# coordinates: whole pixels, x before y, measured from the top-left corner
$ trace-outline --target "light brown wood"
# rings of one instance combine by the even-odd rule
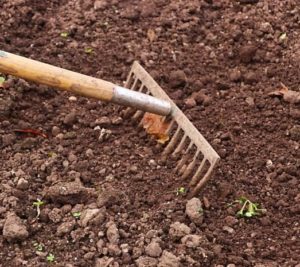
[[[91,77],[47,64],[9,53],[0,50],[0,72],[22,78],[27,80],[46,85],[78,94],[88,97],[90,97],[106,101],[111,101],[113,97],[113,92],[114,84],[103,80]]]

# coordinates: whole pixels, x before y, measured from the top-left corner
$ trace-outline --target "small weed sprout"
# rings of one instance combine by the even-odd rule
[[[48,157],[51,158],[56,158],[57,156],[58,155],[54,152],[50,151],[48,154]]]
[[[77,211],[79,212],[73,212],[72,215],[74,218],[79,219],[80,219],[81,213],[82,212]]]
[[[49,253],[46,258],[49,263],[53,263],[55,260],[55,256],[51,253]]]
[[[186,193],[186,189],[184,187],[181,187],[177,188],[176,192],[176,196],[178,196]]]
[[[0,77],[0,85],[1,87],[4,82],[5,82],[5,78],[1,76]]]
[[[84,53],[91,54],[93,51],[93,49],[88,47],[87,48],[86,47],[84,51],[86,52]]]
[[[203,214],[204,212],[203,208],[199,208],[198,212],[199,214]]]
[[[256,203],[251,202],[250,200],[245,197],[241,197],[237,200],[236,200],[232,203],[229,205],[231,206],[235,204],[238,204],[242,206],[240,210],[238,211],[236,215],[239,217],[251,218],[257,216],[259,216],[266,212],[266,209],[259,208],[260,205]]]
[[[70,35],[69,34],[68,32],[62,32],[60,35],[61,37],[66,38]]]
[[[43,250],[43,245],[41,243],[35,242],[34,241],[33,245],[36,251],[42,252]]]
[[[287,37],[287,33],[285,32],[283,33],[279,36],[279,40],[282,41],[284,41]]]
[[[45,202],[41,201],[43,200],[37,199],[37,201],[33,202],[33,206],[35,206],[37,211],[37,217],[36,215],[37,219],[40,215],[40,211],[41,213],[40,208],[41,206],[45,204]]]

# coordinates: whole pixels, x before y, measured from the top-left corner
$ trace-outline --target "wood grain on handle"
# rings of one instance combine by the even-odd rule
[[[113,83],[74,72],[23,57],[6,52],[0,50],[0,72],[22,78],[31,81],[64,90],[76,93],[84,96],[106,101],[111,101],[113,97],[113,89],[115,85]]]

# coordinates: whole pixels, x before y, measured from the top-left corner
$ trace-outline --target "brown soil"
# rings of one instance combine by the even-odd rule
[[[141,1],[137,0],[55,0],[49,1],[27,0],[1,0],[0,19],[0,49],[122,84],[134,60],[139,60],[186,114],[221,156],[221,162],[213,178],[198,196],[204,204],[204,219],[201,225],[192,222],[185,214],[186,196],[175,195],[176,189],[187,184],[172,172],[175,163],[170,159],[163,165],[155,143],[129,120],[121,118],[121,107],[79,97],[71,98],[69,94],[8,76],[4,88],[0,88],[0,228],[4,230],[0,238],[0,266],[155,266],[160,262],[158,266],[222,266],[291,267],[300,265],[300,182],[300,124],[299,105],[286,102],[279,97],[269,97],[268,93],[279,88],[282,81],[290,90],[299,91],[300,71],[300,9],[298,0],[231,1],[227,0],[186,1],[166,0]],[[236,207],[228,205],[243,195],[267,209],[264,215],[248,219],[235,217]],[[192,234],[202,238],[200,243],[192,248],[170,233],[170,225],[178,221],[189,226]],[[46,133],[48,137],[24,134],[14,130],[31,128]],[[38,208],[32,204],[38,199],[43,199],[40,217],[36,218]],[[98,139],[100,133],[97,126],[106,129],[107,135],[102,141]],[[9,238],[9,226],[19,235]],[[46,262],[50,252],[55,258],[53,263]],[[173,263],[166,251],[176,256]],[[87,53],[86,48],[92,48],[92,53]],[[190,99],[199,94],[195,102]],[[65,195],[61,195],[61,187],[65,190]],[[40,252],[35,244],[41,244]]]

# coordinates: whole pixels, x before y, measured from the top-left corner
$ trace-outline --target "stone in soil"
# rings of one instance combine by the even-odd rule
[[[71,232],[74,228],[76,224],[75,220],[73,218],[72,220],[67,222],[63,222],[62,224],[58,226],[57,230],[57,234],[58,236],[62,236]]]
[[[112,266],[114,265],[110,265],[114,263],[114,258],[104,257],[102,258],[100,258],[96,259],[94,267],[107,267]]]
[[[186,214],[192,222],[196,224],[197,225],[201,225],[203,221],[203,213],[202,204],[199,198],[193,198],[189,200],[186,205]]]
[[[230,71],[229,76],[230,81],[235,82],[237,82],[241,80],[242,76],[241,71],[237,69],[234,69]]]
[[[296,141],[300,141],[300,126],[298,125],[293,126],[290,130],[290,135],[292,140]]]
[[[3,135],[2,136],[2,143],[4,147],[7,146],[11,145],[15,142],[16,138],[15,134],[5,134]]]
[[[109,255],[112,256],[120,256],[122,252],[118,245],[117,244],[113,244],[109,243],[107,245],[107,250]]]
[[[242,47],[241,46],[239,53],[239,55],[241,62],[246,63],[250,63],[253,59],[256,53],[257,49],[257,47],[253,45],[246,45]]]
[[[53,125],[52,130],[51,132],[53,136],[57,136],[61,131],[59,127],[58,126],[54,126]]]
[[[80,226],[84,227],[88,226],[96,217],[98,220],[98,221],[100,224],[104,222],[105,218],[105,210],[101,209],[94,208],[96,209],[87,209],[82,212],[81,213],[80,219],[78,223],[79,223]]]
[[[293,119],[297,119],[300,120],[300,110],[291,108],[290,111],[290,115]]]
[[[170,85],[172,88],[176,88],[185,86],[187,82],[187,78],[184,72],[185,71],[179,70],[175,70],[177,71],[173,71],[170,73],[169,80]]]
[[[192,108],[196,106],[197,104],[195,99],[191,97],[186,99],[185,99],[184,103],[185,103],[186,108]]]
[[[156,16],[158,15],[157,10],[155,3],[153,3],[149,1],[144,1],[146,2],[143,2],[141,6],[140,13],[141,17],[145,17],[144,18],[152,16]]]
[[[135,261],[137,266],[138,267],[156,267],[158,263],[158,260],[154,258],[146,256],[142,256],[140,257]]]
[[[24,190],[28,189],[29,185],[29,183],[26,179],[22,178],[20,178],[17,183],[17,184],[16,188],[20,190]]]
[[[0,116],[4,116],[4,115],[8,116],[9,115],[13,105],[13,101],[9,98],[3,99],[1,97],[0,102]]]
[[[15,213],[11,212],[6,217],[3,228],[3,236],[7,241],[11,242],[22,241],[27,239],[29,235],[29,233],[27,230],[26,226],[21,219]]]
[[[254,107],[255,105],[255,101],[253,97],[246,97],[245,101],[250,107]]]
[[[181,239],[181,243],[185,245],[185,246],[190,248],[194,248],[198,247],[202,245],[206,245],[208,244],[208,240],[203,236],[197,235],[186,235]]]
[[[115,223],[111,222],[108,223],[108,228],[106,233],[107,239],[108,239],[110,243],[114,244],[118,244],[119,243],[120,235],[119,236],[119,231]]]
[[[174,222],[176,223],[171,224],[169,232],[169,236],[173,239],[178,240],[184,236],[189,234],[191,233],[191,229],[186,225],[182,223],[178,222]]]
[[[105,116],[98,118],[95,122],[95,124],[101,126],[101,127],[105,127],[110,125],[112,123],[110,118],[106,116]]]
[[[145,252],[148,256],[156,258],[160,256],[162,252],[162,250],[158,242],[155,242],[154,240],[150,242],[151,243],[147,245],[145,249]]]
[[[64,117],[63,122],[65,125],[70,126],[74,124],[77,120],[77,117],[76,112],[72,111],[72,112],[68,114]]]
[[[55,208],[53,208],[48,214],[49,219],[53,222],[55,223],[59,223],[62,219],[62,213],[61,209]]]
[[[225,223],[229,226],[232,226],[238,223],[238,219],[233,216],[230,216],[230,215],[224,218],[226,219],[224,219]]]
[[[178,267],[180,266],[180,262],[178,258],[173,254],[165,250],[164,250],[162,255],[159,261],[158,267]]]
[[[96,0],[94,3],[94,10],[96,11],[100,10],[104,10],[108,5],[108,4],[107,0]]]
[[[244,74],[244,79],[245,83],[249,84],[253,84],[257,82],[258,80],[257,74],[253,71],[250,71]]]
[[[110,206],[122,203],[124,203],[126,199],[122,192],[119,191],[109,186],[100,192],[99,195],[97,199],[97,206],[100,207],[107,206],[105,207],[110,207]]]
[[[91,201],[95,195],[95,190],[93,189],[84,187],[80,182],[61,182],[59,183],[54,185],[50,187],[46,191],[46,198],[50,198],[51,199],[53,203],[67,204],[71,204],[84,203]]]

